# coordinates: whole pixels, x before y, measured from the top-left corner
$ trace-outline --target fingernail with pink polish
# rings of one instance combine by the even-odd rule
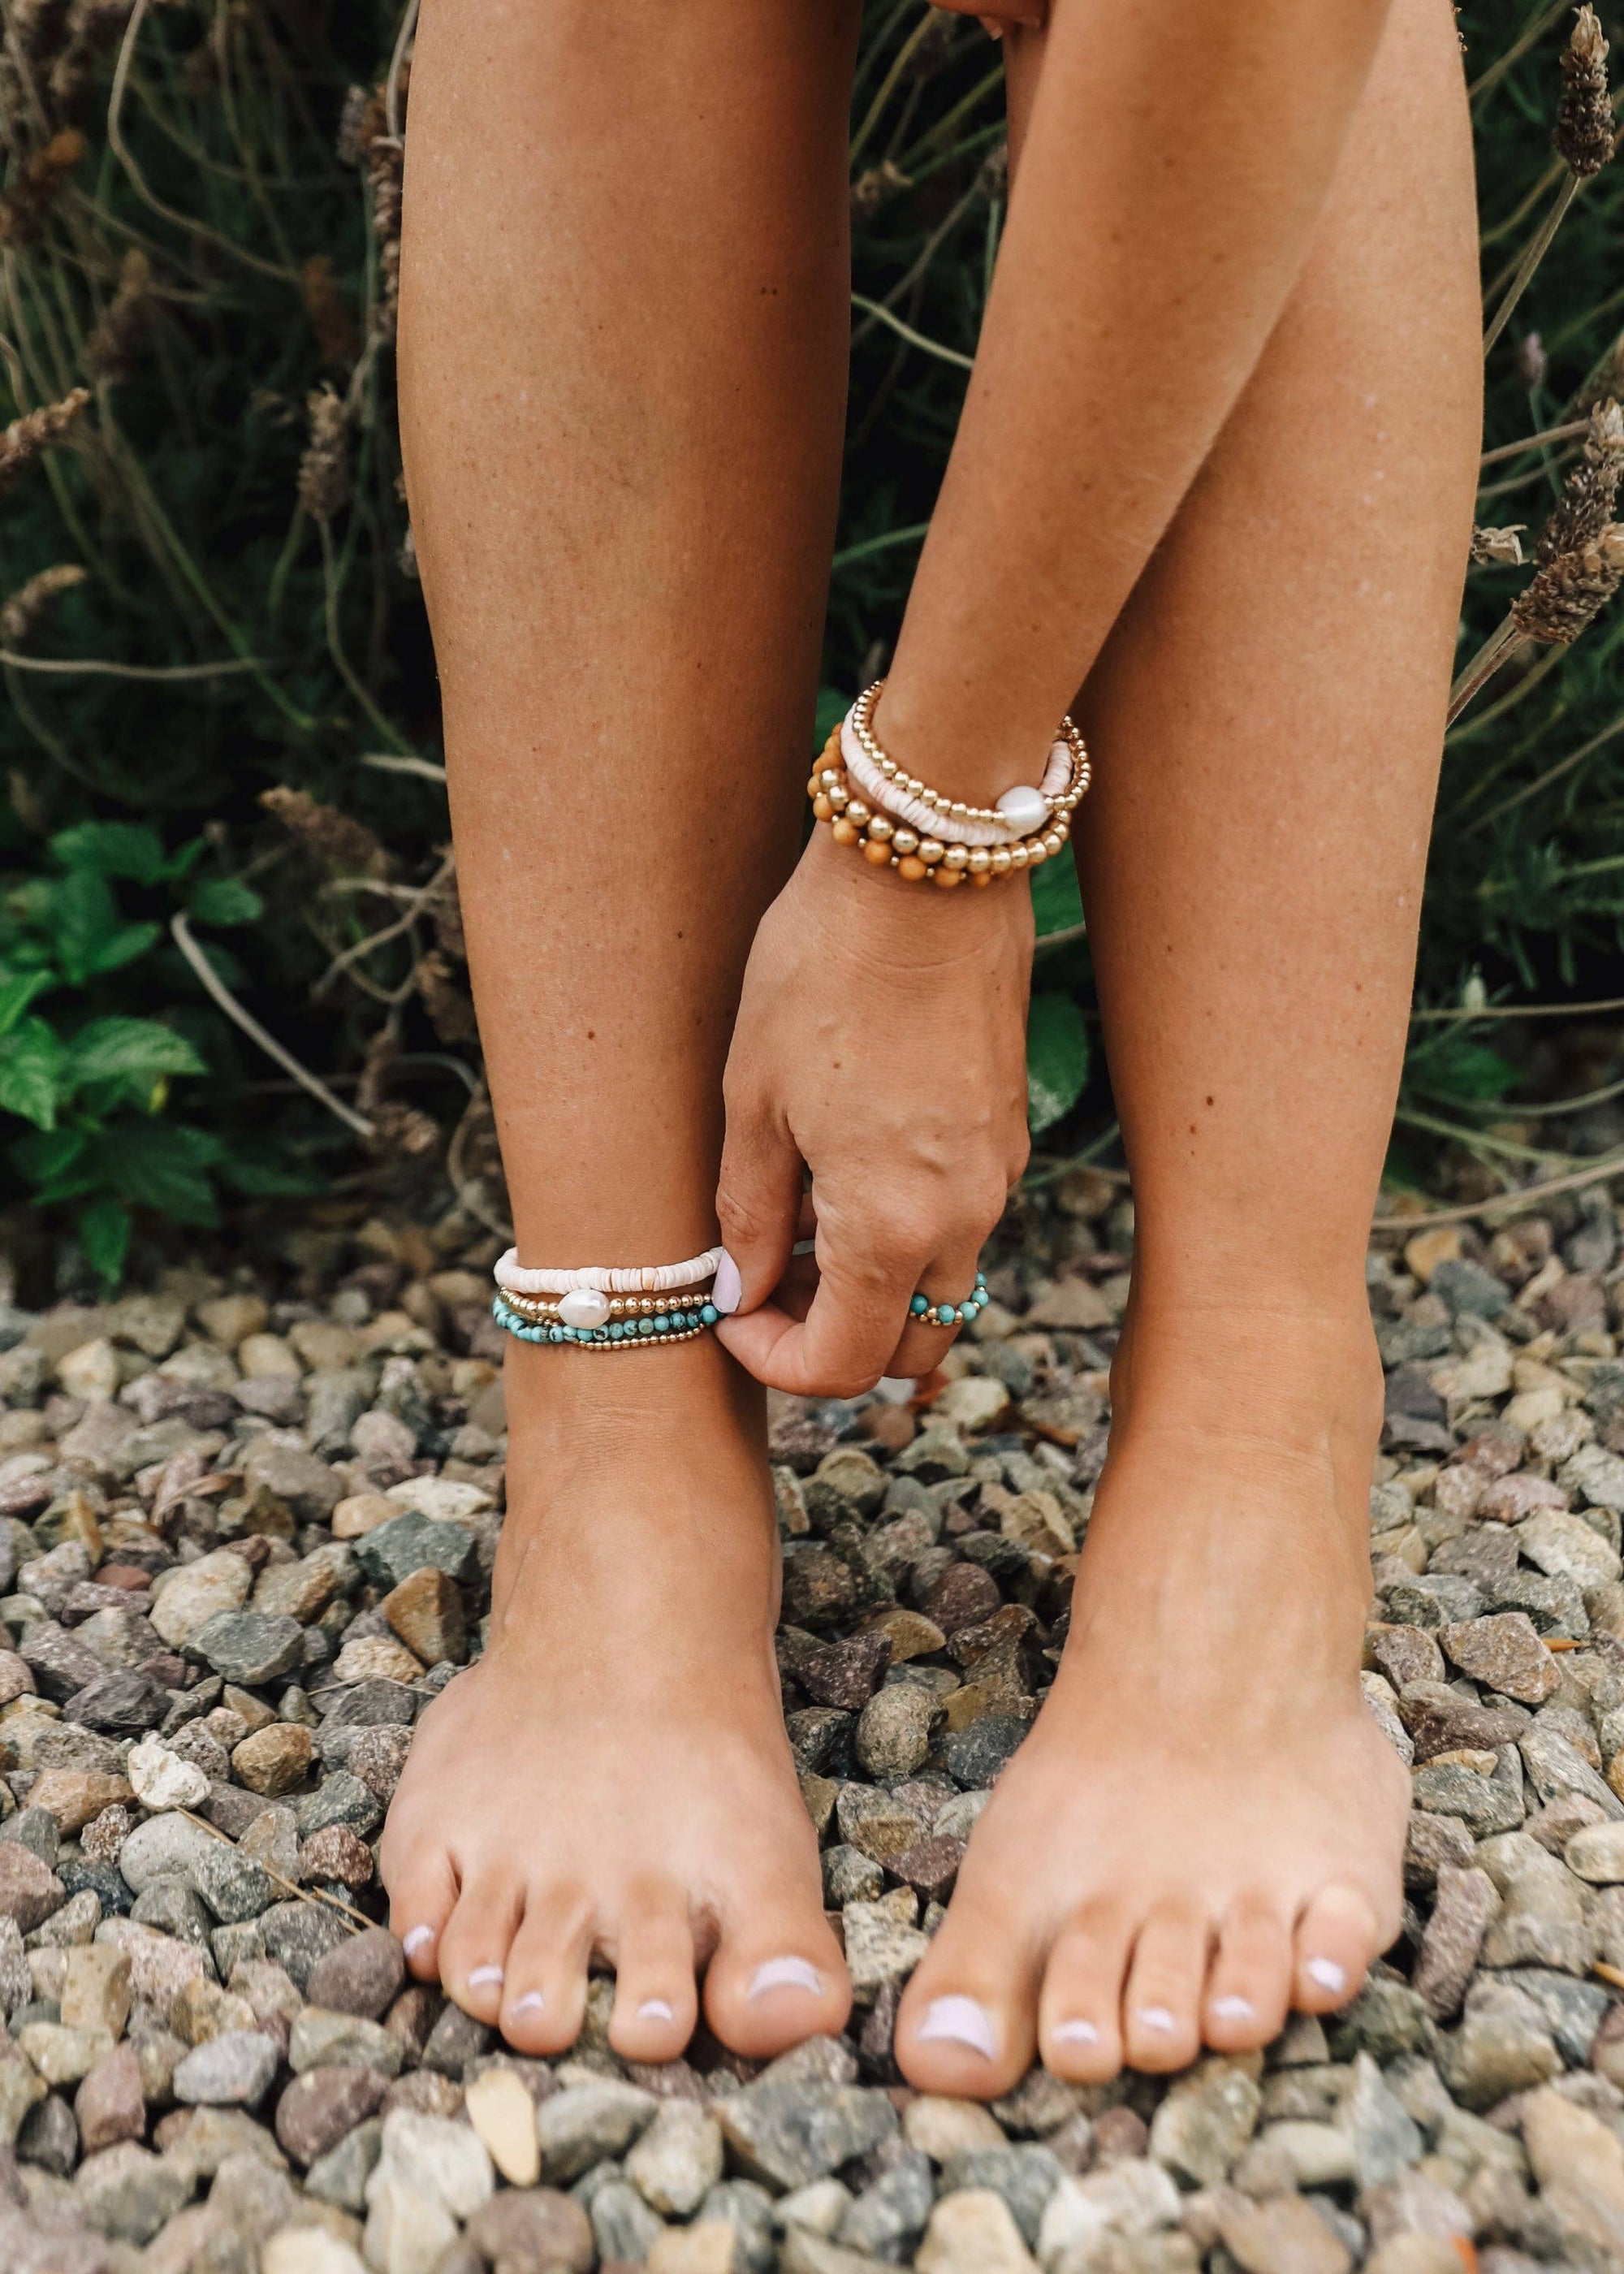
[[[723,1249],[716,1269],[710,1299],[718,1313],[726,1315],[738,1311],[742,1293],[741,1277],[736,1261]]]
[[[989,2059],[996,2056],[996,2040],[991,2017],[978,2001],[962,1995],[948,1995],[932,2001],[916,2034],[918,2042],[950,2042],[961,2044]]]

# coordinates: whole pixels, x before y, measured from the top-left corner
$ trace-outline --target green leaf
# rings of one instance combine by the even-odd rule
[[[87,1261],[109,1291],[116,1289],[123,1276],[132,1226],[128,1210],[117,1200],[104,1198],[92,1203],[79,1215],[77,1226],[79,1239]]]
[[[48,971],[34,969],[14,973],[0,982],[0,1036],[10,1033],[34,999],[55,984],[54,975]]]
[[[818,690],[816,715],[814,756],[821,754],[830,734],[843,720],[851,704],[851,697],[836,688],[823,686]]]
[[[199,923],[219,927],[239,925],[257,921],[263,912],[264,901],[252,888],[233,877],[202,879],[192,888],[187,903],[189,914]]]
[[[139,922],[121,926],[97,948],[86,975],[98,975],[121,968],[144,955],[160,937],[161,928],[156,922]]]
[[[1071,847],[1067,843],[1059,855],[1046,861],[1032,877],[1032,896],[1038,938],[1082,925],[1084,915]]]
[[[41,1186],[65,1174],[83,1156],[90,1141],[90,1132],[80,1126],[33,1132],[18,1141],[11,1148],[11,1156],[18,1168],[32,1185]]]
[[[45,912],[46,921],[66,977],[73,984],[82,984],[97,968],[97,959],[119,930],[120,921],[117,902],[104,875],[85,868],[72,871],[52,889]]]
[[[68,1058],[68,1086],[110,1082],[121,1085],[137,1103],[148,1106],[154,1088],[170,1076],[206,1073],[206,1064],[187,1039],[158,1021],[120,1017],[108,1017],[89,1022],[70,1040]]]
[[[1034,1133],[1043,1131],[1071,1109],[1081,1095],[1088,1076],[1090,1054],[1087,1026],[1081,1012],[1071,997],[1053,990],[1034,996],[1030,1005],[1027,1035],[1028,1121]]]
[[[0,1109],[33,1123],[41,1130],[53,1129],[61,1088],[64,1048],[56,1034],[43,1020],[29,1017],[0,1041]]]
[[[224,1149],[220,1141],[198,1129],[165,1121],[124,1123],[102,1133],[94,1143],[94,1163],[104,1182],[131,1205],[148,1208],[174,1222],[207,1226],[219,1221],[210,1171],[217,1164]]]
[[[156,832],[147,825],[122,822],[86,822],[56,833],[50,840],[50,850],[64,869],[94,873],[149,885],[162,880],[169,867],[162,844]]]
[[[312,1194],[322,1190],[322,1179],[310,1170],[264,1149],[232,1147],[221,1161],[218,1172],[222,1183],[247,1198],[297,1197]]]

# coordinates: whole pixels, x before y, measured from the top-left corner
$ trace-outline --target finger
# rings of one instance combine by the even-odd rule
[[[718,1272],[714,1300],[718,1310],[750,1312],[767,1300],[784,1273],[795,1240],[802,1194],[803,1163],[783,1123],[767,1113],[730,1104],[716,1205],[726,1256]],[[729,1286],[728,1259],[737,1271],[738,1287]]]
[[[831,1236],[826,1218],[820,1222],[818,1239],[819,1280],[806,1317],[799,1321],[774,1304],[723,1321],[717,1332],[733,1355],[764,1384],[800,1396],[855,1397],[872,1388],[884,1372],[906,1321],[908,1301],[930,1248],[898,1238],[882,1245],[859,1232]]]
[[[980,1271],[977,1249],[959,1245],[932,1264],[922,1276],[919,1287],[910,1298],[910,1318],[884,1369],[889,1375],[916,1378],[932,1371],[964,1327],[981,1308],[986,1298],[985,1284]],[[948,1322],[939,1314],[950,1307],[956,1315]]]

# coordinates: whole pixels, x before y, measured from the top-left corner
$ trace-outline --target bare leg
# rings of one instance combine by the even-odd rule
[[[703,0],[683,6],[427,0],[413,76],[401,349],[408,476],[444,689],[455,827],[475,989],[523,1257],[553,1265],[674,1261],[713,1239],[722,1066],[751,933],[794,855],[838,481],[846,336],[845,135],[855,10]],[[387,1827],[383,1872],[414,1969],[533,2052],[567,2046],[578,2029],[593,1949],[618,1966],[613,2042],[632,2058],[669,2059],[690,2034],[700,1963],[712,2027],[739,2050],[764,2053],[845,2018],[846,1974],[823,1916],[816,1843],[791,1771],[771,1648],[778,1575],[760,1394],[710,1337],[664,1352],[597,1355],[514,1345],[507,1361],[509,1508],[495,1578],[492,1647],[428,1714]],[[750,1994],[758,1966],[798,1961],[777,1987]]]
[[[1033,2056],[1071,2078],[1183,2066],[1203,2042],[1230,2050],[1267,2042],[1290,2004],[1322,2012],[1344,2001],[1396,1928],[1406,1779],[1363,1707],[1357,1682],[1368,1585],[1366,1495],[1381,1398],[1361,1269],[1401,1058],[1477,447],[1477,310],[1469,139],[1450,11],[1437,0],[1397,0],[1308,266],[1238,405],[1109,644],[1083,698],[1100,773],[1083,831],[1082,867],[1111,1062],[1134,1178],[1139,1232],[1131,1322],[1113,1374],[1114,1449],[1094,1505],[1067,1651],[1051,1698],[978,1826],[949,1918],[905,1999],[897,2042],[909,2079],[934,2092],[1000,2091]],[[1024,94],[1041,41],[1023,34],[1015,67]]]

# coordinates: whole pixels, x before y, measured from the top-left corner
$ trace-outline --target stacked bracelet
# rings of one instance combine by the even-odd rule
[[[876,682],[831,735],[807,786],[816,819],[829,825],[836,842],[858,847],[870,865],[891,867],[909,882],[929,878],[940,887],[952,889],[966,878],[981,887],[996,877],[1040,865],[1060,852],[1070,835],[1071,816],[1089,786],[1092,770],[1080,735],[1068,717],[1040,789],[1024,786],[1006,793],[998,808],[974,808],[946,798],[901,771],[875,741],[868,719],[881,682]],[[861,767],[866,798],[853,788],[853,767]]]
[[[707,1291],[724,1254],[717,1247],[678,1263],[650,1267],[578,1267],[563,1269],[522,1267],[515,1248],[507,1251],[493,1268],[499,1291],[492,1306],[496,1322],[521,1340],[622,1349],[688,1339],[715,1324],[723,1313]]]

